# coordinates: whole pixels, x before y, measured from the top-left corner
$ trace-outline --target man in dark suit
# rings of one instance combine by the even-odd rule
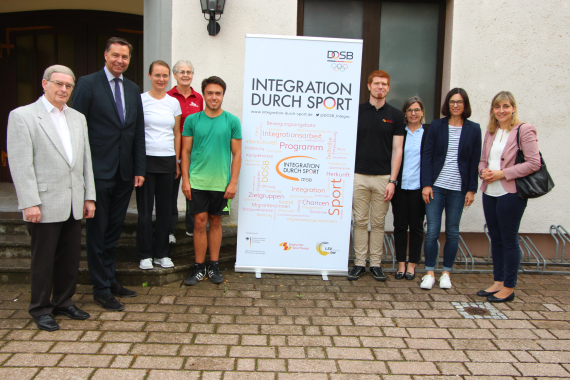
[[[72,300],[76,287],[81,247],[81,218],[93,218],[95,210],[95,190],[85,116],[65,105],[74,87],[75,76],[69,68],[59,65],[47,67],[42,80],[44,95],[34,103],[15,109],[10,113],[8,122],[7,145],[10,162],[10,169],[17,194],[19,209],[23,210],[24,217],[31,240],[31,295],[29,312],[39,329],[50,331],[58,330],[59,326],[52,316],[62,314],[74,319],[82,320],[89,318],[89,314],[77,308]]]
[[[107,310],[120,311],[125,307],[113,297],[135,297],[137,293],[121,286],[115,279],[115,264],[116,249],[133,189],[133,178],[135,187],[142,186],[146,169],[146,160],[143,112],[139,86],[121,75],[127,70],[132,52],[132,45],[122,38],[112,37],[107,42],[104,54],[106,63],[103,70],[80,78],[73,96],[73,108],[84,114],[87,120],[91,149],[97,199],[96,203],[97,211],[96,217],[87,222],[87,253],[90,277],[93,286],[94,300]]]

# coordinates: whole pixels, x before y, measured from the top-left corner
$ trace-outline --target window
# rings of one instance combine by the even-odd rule
[[[310,36],[363,39],[363,58],[360,101],[368,100],[367,78],[370,72],[381,68],[391,75],[391,86],[387,101],[393,106],[400,109],[405,100],[412,96],[420,96],[424,101],[426,109],[426,123],[439,118],[441,101],[441,81],[443,65],[443,49],[445,18],[445,0],[411,0],[391,1],[369,0],[298,0],[298,35]]]

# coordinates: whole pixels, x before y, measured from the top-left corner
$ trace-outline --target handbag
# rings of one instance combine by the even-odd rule
[[[535,198],[541,197],[551,191],[555,185],[548,171],[545,163],[540,152],[539,152],[541,164],[539,170],[524,177],[516,178],[516,184],[518,197],[522,199]],[[520,130],[523,124],[521,124],[517,131],[517,148],[518,148],[515,160],[515,165],[526,162],[525,161],[524,153],[520,147]]]

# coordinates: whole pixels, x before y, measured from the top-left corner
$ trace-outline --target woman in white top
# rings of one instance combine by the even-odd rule
[[[141,94],[145,121],[146,169],[145,181],[142,187],[136,188],[137,207],[138,211],[137,238],[137,255],[140,261],[140,269],[153,269],[153,263],[169,269],[175,265],[168,256],[169,249],[168,232],[171,214],[173,178],[177,178],[180,174],[179,158],[180,154],[180,131],[181,107],[177,100],[165,93],[170,77],[170,68],[166,62],[159,60],[151,63],[148,76],[152,85],[151,91]],[[156,199],[156,220],[153,234],[152,215]]]
[[[537,143],[536,128],[529,124],[524,124],[519,121],[515,99],[511,92],[501,91],[491,100],[490,119],[485,136],[479,168],[479,173],[483,182],[481,186],[483,192],[483,207],[491,241],[492,251],[494,284],[488,288],[477,293],[478,296],[487,297],[488,302],[504,302],[513,300],[520,260],[520,249],[518,241],[518,230],[528,200],[518,198],[515,179],[529,175],[540,168],[540,156]],[[525,157],[525,163],[515,164],[517,149],[517,132],[520,136],[520,145]]]

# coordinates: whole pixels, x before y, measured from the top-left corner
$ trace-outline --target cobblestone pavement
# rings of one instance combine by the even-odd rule
[[[411,282],[390,277],[386,283],[377,282],[368,274],[355,283],[334,277],[327,282],[316,276],[263,275],[261,280],[253,275],[224,270],[228,282],[219,285],[203,282],[189,289],[177,283],[162,287],[139,287],[139,297],[121,300],[126,304],[125,312],[106,312],[93,302],[89,287],[80,285],[75,300],[78,306],[92,313],[88,321],[76,321],[57,316],[62,330],[54,332],[39,331],[28,316],[29,285],[5,285],[0,287],[0,379],[263,379],[535,379],[570,378],[570,276],[520,275],[516,302],[494,305],[507,319],[466,318],[467,303],[485,301],[474,294],[491,282],[490,275],[452,275],[453,289],[424,291],[419,288],[419,278]]]

